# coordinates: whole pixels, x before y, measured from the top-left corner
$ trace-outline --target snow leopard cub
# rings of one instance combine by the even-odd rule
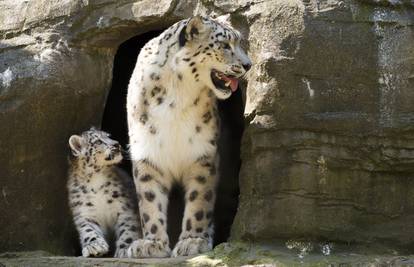
[[[110,138],[108,133],[91,128],[80,135],[72,135],[69,140],[71,151],[67,186],[69,195],[69,203],[80,240],[83,257],[100,256],[108,254],[109,248],[107,240],[108,232],[114,231],[116,242],[115,257],[127,257],[127,250],[132,242],[141,237],[141,228],[138,215],[135,188],[132,179],[116,165],[122,161],[121,147],[118,142]]]

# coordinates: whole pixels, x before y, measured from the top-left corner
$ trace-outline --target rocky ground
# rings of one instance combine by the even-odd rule
[[[39,266],[46,267],[58,266],[63,267],[93,266],[110,267],[157,266],[221,266],[256,266],[265,267],[276,266],[280,267],[287,266],[399,266],[414,266],[414,255],[406,256],[397,255],[397,252],[391,250],[387,251],[376,251],[380,253],[366,250],[348,250],[348,252],[343,251],[340,247],[336,252],[334,247],[329,255],[325,255],[317,247],[308,254],[301,254],[299,250],[294,249],[290,250],[285,246],[270,246],[236,243],[225,243],[216,247],[214,251],[194,257],[184,257],[169,259],[131,259],[97,258],[67,257],[55,256],[43,251],[12,253],[5,253],[0,255],[0,266],[20,267],[25,266],[35,267]]]

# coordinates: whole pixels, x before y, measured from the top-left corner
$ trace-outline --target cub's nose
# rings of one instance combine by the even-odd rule
[[[252,65],[249,63],[245,64],[242,64],[243,68],[247,71],[251,68]]]
[[[113,150],[117,152],[121,151],[121,147],[119,143],[115,143],[117,144],[114,144],[114,146]]]

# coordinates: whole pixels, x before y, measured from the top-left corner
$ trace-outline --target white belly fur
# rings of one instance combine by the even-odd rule
[[[182,175],[186,168],[200,157],[206,154],[213,154],[216,148],[208,142],[214,137],[214,133],[205,127],[196,136],[195,131],[196,125],[203,126],[200,120],[200,115],[193,112],[183,112],[170,109],[167,104],[153,109],[151,124],[156,128],[157,133],[154,135],[149,132],[147,127],[142,125],[137,120],[134,124],[131,139],[131,153],[133,161],[146,158],[157,164],[157,166],[167,171],[171,172],[172,175],[177,177]]]

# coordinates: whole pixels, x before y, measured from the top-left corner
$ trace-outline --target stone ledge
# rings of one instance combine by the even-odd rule
[[[278,266],[276,267],[293,266],[414,266],[414,255],[403,256],[390,253],[361,251],[355,252],[354,250],[333,252],[331,255],[327,256],[317,253],[311,253],[301,258],[294,252],[289,250],[283,246],[269,246],[241,243],[226,243],[218,246],[212,252],[194,257],[185,257],[162,259],[130,259],[70,257],[52,256],[46,252],[41,251],[29,252],[5,253],[0,255],[0,267],[24,267],[28,266],[33,267],[53,267],[57,266],[62,267],[87,267],[85,266],[107,267],[164,266],[186,266],[197,267],[202,266],[221,267],[225,266],[264,267]]]
[[[92,258],[76,257],[54,256],[47,255],[47,252],[41,251],[37,252],[7,253],[0,255],[0,267],[6,266],[7,267],[41,267],[54,267],[58,266],[63,267],[80,267],[84,266],[109,267],[152,266],[185,266],[188,257],[161,259],[130,259],[108,258]]]

